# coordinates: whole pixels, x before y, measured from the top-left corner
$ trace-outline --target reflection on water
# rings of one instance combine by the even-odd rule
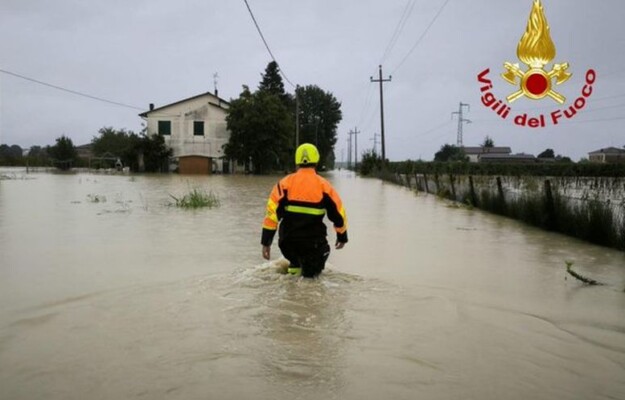
[[[278,274],[280,261],[264,264],[260,256],[260,226],[266,197],[276,177],[222,177],[56,175],[34,174],[23,180],[16,177],[0,181],[0,399],[146,398],[153,399],[257,398],[266,399],[458,398],[481,399],[556,399],[625,398],[625,255],[477,211],[451,208],[441,201],[374,180],[359,179],[343,171],[329,176],[345,202],[350,220],[350,242],[342,251],[333,251],[326,271],[316,281]],[[194,186],[214,191],[221,199],[221,207],[210,210],[185,211],[168,206],[169,193],[180,195]],[[603,287],[587,287],[566,277],[564,259],[574,259],[577,270],[609,284]]]

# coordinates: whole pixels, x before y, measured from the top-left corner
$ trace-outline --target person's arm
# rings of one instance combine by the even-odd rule
[[[279,183],[274,186],[267,202],[265,217],[263,221],[261,240],[263,258],[269,260],[270,258],[270,248],[277,229],[279,220],[277,210],[280,201],[283,195],[283,191]]]
[[[324,191],[324,200],[328,218],[333,222],[334,228],[337,236],[336,240],[335,249],[341,249],[348,242],[347,229],[347,219],[345,210],[340,197],[333,187],[328,182]]]

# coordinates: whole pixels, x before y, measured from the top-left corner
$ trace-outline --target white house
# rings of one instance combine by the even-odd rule
[[[589,161],[599,163],[614,163],[625,162],[625,149],[622,149],[614,147],[607,147],[589,153]]]
[[[226,118],[229,106],[228,102],[209,92],[156,108],[151,103],[149,111],[139,114],[147,123],[147,134],[152,135],[159,134],[164,136],[166,145],[172,148],[174,161],[178,163],[179,172],[183,174],[209,174],[215,172],[230,172],[230,164],[224,157],[222,146],[228,142],[230,135],[226,127]]]

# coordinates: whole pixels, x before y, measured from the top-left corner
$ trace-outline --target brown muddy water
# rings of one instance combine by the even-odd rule
[[[533,228],[476,210],[450,207],[449,203],[377,180],[362,179],[342,170],[328,175],[344,199],[348,215],[350,241],[344,249],[332,253],[324,275],[314,281],[277,274],[278,247],[274,245],[272,264],[261,260],[260,231],[266,198],[277,177],[215,176],[205,177],[163,176],[26,174],[20,169],[2,169],[0,183],[0,399],[483,399],[625,399],[625,254]],[[195,188],[214,192],[221,201],[221,207],[191,211],[169,206],[171,195],[180,196]],[[576,271],[607,284],[588,287],[566,274],[565,260],[572,260]]]

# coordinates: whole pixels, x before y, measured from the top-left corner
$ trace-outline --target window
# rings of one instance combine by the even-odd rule
[[[194,121],[193,130],[194,135],[197,136],[204,136],[204,121]]]
[[[171,121],[158,121],[158,134],[165,135],[171,135]]]

